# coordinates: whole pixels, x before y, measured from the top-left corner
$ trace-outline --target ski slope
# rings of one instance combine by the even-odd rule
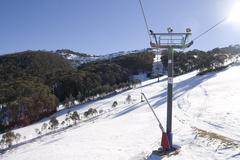
[[[72,127],[64,129],[60,129],[52,134],[47,134],[37,137],[34,130],[41,127],[42,123],[49,122],[47,118],[38,123],[13,131],[27,137],[25,138],[24,143],[0,155],[0,160],[96,160],[155,160],[160,159],[183,160],[236,160],[240,158],[240,85],[240,65],[236,65],[217,73],[211,73],[201,76],[196,76],[197,72],[193,72],[180,76],[174,78],[173,126],[173,143],[181,147],[178,152],[173,155],[160,158],[150,153],[160,147],[161,133],[156,120],[145,102],[141,102],[140,92],[144,92],[160,119],[164,126],[166,126],[166,90],[167,84],[166,77],[161,77],[160,82],[155,79],[144,81],[141,86],[111,97],[81,105],[71,108],[71,111],[76,111],[81,114],[89,108],[103,109],[103,113],[94,116],[89,119],[83,119],[76,125]],[[54,114],[60,122],[64,120],[67,109]],[[127,95],[131,95],[132,101],[128,104],[126,100]],[[119,102],[116,108],[111,107],[114,101]]]

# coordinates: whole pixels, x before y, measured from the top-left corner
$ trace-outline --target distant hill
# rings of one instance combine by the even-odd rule
[[[85,63],[86,63],[98,60],[101,57],[99,56],[91,55],[89,54],[76,52],[68,49],[62,49],[60,50],[56,50],[56,53],[60,55],[64,58],[68,60],[73,67],[77,67]]]
[[[71,58],[72,54],[73,55],[81,57],[91,57],[91,55],[85,53],[81,53],[77,52],[67,49],[59,49],[61,50],[56,50],[56,54],[57,53],[61,55],[65,57],[63,58],[68,58],[66,59]]]
[[[18,77],[31,75],[29,76],[32,76],[43,77],[50,73],[64,70],[65,71],[74,70],[68,61],[57,54],[53,54],[52,52],[42,51],[24,51],[26,52],[22,52],[6,55],[0,56],[0,80],[10,80]]]
[[[67,49],[63,49],[59,50],[56,50],[56,53],[60,55],[64,58],[68,60],[71,64],[74,67],[78,67],[82,65],[83,64],[96,61],[103,60],[107,60],[115,58],[121,56],[127,55],[140,53],[147,52],[151,52],[151,49],[134,50],[132,51],[122,51],[108,54],[102,55],[98,55],[82,53],[77,52]]]

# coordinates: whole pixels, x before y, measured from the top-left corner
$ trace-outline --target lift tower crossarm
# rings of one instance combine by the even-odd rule
[[[155,43],[151,42],[150,43],[151,47],[155,49],[161,49],[159,48],[165,49],[169,49],[167,48],[171,47],[175,49],[184,49],[190,47],[193,43],[193,41],[189,42],[191,43],[186,43],[187,39],[192,33],[190,32],[175,33],[171,32],[167,33],[154,33],[151,29],[150,31],[150,35],[154,37]]]

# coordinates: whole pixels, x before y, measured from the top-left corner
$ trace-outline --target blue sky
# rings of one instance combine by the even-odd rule
[[[113,52],[140,49],[149,47],[149,40],[146,31],[138,0],[0,0],[0,54],[10,53],[19,51],[30,50],[53,50],[65,48],[76,51],[97,54],[105,54]],[[161,32],[165,32],[167,27],[171,26],[176,31],[183,31],[188,27],[192,28],[193,36],[194,37],[214,24],[230,13],[232,7],[238,0],[142,0],[151,30]],[[208,50],[217,47],[227,46],[233,44],[240,44],[240,25],[232,23],[224,23],[197,41],[190,49],[195,49]]]

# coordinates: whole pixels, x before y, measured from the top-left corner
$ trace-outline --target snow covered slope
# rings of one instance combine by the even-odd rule
[[[107,60],[121,56],[127,55],[130,54],[135,54],[137,53],[148,52],[152,50],[149,48],[146,49],[139,50],[127,51],[122,51],[109,54],[103,55],[95,55],[75,52],[70,50],[65,49],[61,50],[57,50],[56,53],[61,55],[62,57],[66,59],[75,67],[77,67],[85,63],[87,63],[99,60]]]
[[[154,160],[159,158],[151,154],[152,151],[157,149],[160,145],[161,133],[157,123],[150,110],[145,102],[140,102],[140,93],[144,92],[151,104],[155,109],[159,117],[165,126],[166,112],[166,77],[162,77],[158,84],[156,79],[146,81],[136,88],[108,98],[78,106],[71,109],[72,111],[76,111],[82,115],[89,107],[99,110],[102,109],[103,113],[94,116],[88,119],[84,118],[75,126],[65,129],[61,129],[51,134],[47,134],[36,138],[35,128],[41,128],[42,123],[48,119],[27,127],[15,130],[15,132],[20,133],[26,137],[24,144],[22,144],[0,155],[1,160],[67,160],[123,160],[127,159],[134,160]],[[196,76],[197,71],[174,78],[174,83],[173,124],[174,144],[181,146],[179,152],[169,157],[165,157],[162,159],[189,160],[211,160],[240,159],[240,83],[240,65],[236,65],[219,73],[211,73],[201,76]],[[66,110],[55,114],[60,122],[65,118]],[[129,104],[126,101],[126,97],[131,94],[132,100]],[[114,101],[119,102],[116,108],[111,107]]]
[[[91,55],[84,53],[75,52],[70,50],[64,49],[60,50],[57,50],[56,53],[60,55],[64,58],[68,60],[74,67],[77,67],[81,65],[82,64],[92,62],[97,60],[100,59],[100,56]]]

